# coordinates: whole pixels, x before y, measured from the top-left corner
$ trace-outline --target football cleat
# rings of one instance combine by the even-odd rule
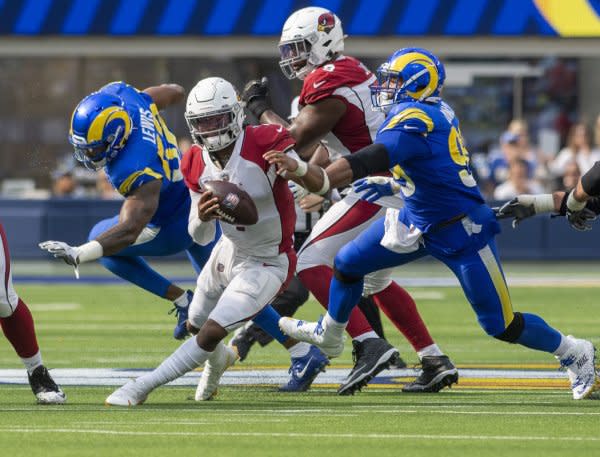
[[[453,384],[458,383],[459,375],[457,369],[446,355],[440,356],[424,356],[421,361],[422,367],[422,371],[414,381],[403,386],[402,391],[408,393],[436,393],[447,386],[449,387]]]
[[[127,407],[140,405],[144,403],[149,393],[150,393],[141,381],[140,383],[135,379],[129,381],[106,398],[105,403],[106,405]]]
[[[299,341],[307,342],[318,347],[330,358],[338,357],[343,352],[344,346],[344,342],[343,337],[336,337],[332,332],[328,332],[322,318],[317,322],[308,322],[288,317],[281,317],[279,321],[279,326],[282,332]]]
[[[28,379],[32,390],[39,404],[62,404],[66,402],[66,395],[54,381],[45,366],[39,365],[30,375],[28,372]]]
[[[219,343],[213,354],[206,362],[194,397],[196,401],[206,401],[211,400],[216,396],[219,382],[226,369],[233,365],[239,356],[235,347],[226,346],[222,343]]]
[[[256,339],[254,337],[247,329],[252,326],[252,321],[250,321],[235,331],[233,336],[229,343],[229,346],[235,347],[239,356],[239,361],[241,362],[245,360],[252,346],[256,343]]]
[[[595,348],[589,340],[578,339],[570,335],[566,337],[571,340],[575,344],[559,361],[566,370],[570,381],[574,400],[588,399],[600,399],[600,379],[595,369]]]
[[[188,332],[186,324],[188,317],[188,312],[190,303],[191,304],[193,296],[193,292],[189,290],[186,292],[187,296],[187,300],[188,304],[185,307],[174,304],[174,308],[169,311],[169,314],[175,313],[175,315],[177,318],[177,323],[174,329],[173,333],[173,337],[178,340],[181,340],[187,337],[189,333]]]
[[[326,367],[330,362],[323,352],[313,345],[305,356],[294,358],[291,359],[291,366],[289,370],[290,375],[290,379],[287,384],[282,385],[279,389],[280,392],[303,392],[308,390],[319,373],[324,372]]]
[[[390,366],[399,356],[399,351],[382,338],[369,338],[361,342],[354,340],[352,341],[354,366],[346,379],[340,386],[337,391],[338,395],[352,395],[358,390],[365,386],[379,373]]]

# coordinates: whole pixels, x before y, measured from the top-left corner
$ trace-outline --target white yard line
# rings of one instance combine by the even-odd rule
[[[129,436],[191,436],[196,437],[203,436],[226,437],[273,437],[296,438],[331,438],[368,439],[419,439],[440,441],[441,440],[469,440],[520,441],[596,442],[600,441],[600,437],[560,436],[534,436],[502,435],[447,435],[371,433],[364,434],[344,433],[320,433],[280,432],[244,432],[240,431],[230,432],[213,432],[205,431],[183,432],[137,431],[128,431],[104,429],[58,428],[37,428],[1,427],[0,432],[23,433],[72,433]]]

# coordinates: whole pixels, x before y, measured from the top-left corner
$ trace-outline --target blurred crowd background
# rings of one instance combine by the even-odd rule
[[[600,66],[600,23],[596,1],[574,0],[569,14],[571,30],[546,11],[546,4],[557,0],[410,0],[384,1],[375,5],[363,0],[275,1],[233,0],[149,0],[143,1],[5,0],[0,6],[0,198],[82,198],[119,199],[103,174],[88,171],[73,160],[67,136],[71,112],[81,98],[112,80],[123,80],[141,89],[164,82],[177,82],[189,90],[201,77],[222,76],[241,88],[248,79],[268,76],[273,106],[282,116],[289,116],[291,100],[300,92],[301,82],[286,80],[278,66],[277,41],[284,19],[295,9],[312,4],[331,8],[341,17],[348,35],[346,53],[362,60],[373,71],[397,48],[413,45],[427,47],[440,56],[447,67],[448,78],[443,95],[457,113],[471,157],[471,166],[487,199],[504,200],[521,193],[534,193],[572,187],[600,156],[600,106],[596,79]],[[164,113],[184,152],[190,146],[182,105]],[[592,26],[585,26],[581,11],[591,16]]]

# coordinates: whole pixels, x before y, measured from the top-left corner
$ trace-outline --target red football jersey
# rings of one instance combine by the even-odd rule
[[[342,101],[346,106],[346,112],[329,134],[325,138],[332,159],[351,153],[371,144],[374,140],[379,126],[383,123],[385,116],[382,112],[373,110],[369,86],[374,83],[376,79],[372,72],[357,59],[347,56],[341,56],[334,61],[318,67],[306,76],[300,96],[299,103],[304,106],[315,103],[329,97],[334,97]]]
[[[275,166],[270,164],[263,158],[263,154],[271,150],[286,151],[292,148],[295,142],[286,129],[277,125],[248,126],[236,141],[232,155],[223,169],[219,168],[213,161],[208,152],[196,144],[182,157],[181,168],[186,184],[191,191],[198,193],[201,189],[201,183],[211,180],[225,180],[236,184],[247,192],[252,198],[258,210],[258,222],[250,226],[238,227],[228,224],[221,224],[223,235],[231,239],[239,250],[246,254],[261,257],[273,256],[293,249],[293,234],[296,217],[293,198],[286,181],[276,173]]]

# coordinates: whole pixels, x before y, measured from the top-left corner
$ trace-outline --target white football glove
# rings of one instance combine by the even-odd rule
[[[79,251],[77,247],[73,247],[64,242],[50,240],[38,244],[42,250],[46,250],[56,258],[60,258],[68,264],[73,266],[75,270],[75,275],[78,280],[79,278],[79,273],[78,269],[79,261]]]
[[[300,202],[303,198],[310,194],[310,192],[306,189],[297,183],[293,181],[288,181],[288,186],[293,195],[294,199],[296,202]]]

